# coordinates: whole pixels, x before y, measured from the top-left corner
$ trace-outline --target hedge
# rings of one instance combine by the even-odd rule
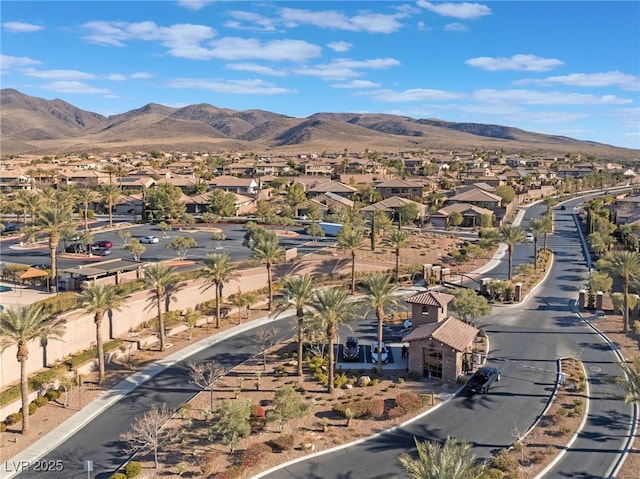
[[[70,369],[68,370],[73,370],[85,363],[97,357],[97,347],[94,346],[72,357],[63,363]],[[124,340],[119,338],[118,338],[105,343],[104,343],[103,347],[105,353],[109,351],[117,348],[123,344]]]
[[[142,469],[142,464],[139,462],[135,461],[131,461],[124,466],[124,472],[127,478],[131,478],[135,477],[141,473]]]

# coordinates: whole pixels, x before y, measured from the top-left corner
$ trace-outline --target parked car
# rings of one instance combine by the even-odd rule
[[[351,337],[347,337],[345,343],[343,347],[343,358],[346,360],[354,360],[358,359],[360,353],[360,349],[358,339],[355,337],[349,336]]]
[[[566,206],[565,205],[561,205],[560,208],[560,210],[566,210]]]
[[[87,252],[86,251],[86,247],[84,244],[78,243],[71,243],[73,244],[69,244],[65,249],[65,253],[77,253],[75,254]]]
[[[534,237],[533,233],[528,232],[527,234],[526,232],[526,238],[527,242],[532,243],[534,242]]]
[[[145,236],[140,239],[140,243],[146,244],[150,244],[159,243],[159,239],[155,236]]]
[[[389,359],[388,355],[388,351],[384,343],[380,343],[380,347],[377,341],[372,343],[371,350],[372,363],[377,363],[378,359],[378,353],[380,356],[382,363],[386,363]]]
[[[96,241],[95,243],[98,247],[111,248],[113,247],[113,243],[109,241],[103,240],[99,240],[101,241]]]
[[[15,232],[20,231],[22,225],[15,223],[4,224],[4,232]]]
[[[473,393],[487,393],[491,385],[501,380],[501,373],[497,368],[489,367],[482,367],[476,371],[476,372],[469,380],[466,385],[466,388]]]
[[[99,256],[106,256],[111,254],[112,252],[110,248],[102,247],[103,246],[98,246],[92,250],[92,254]]]
[[[42,270],[46,270],[51,269],[50,266],[49,266],[45,264],[32,264],[31,263],[30,268],[33,268]]]

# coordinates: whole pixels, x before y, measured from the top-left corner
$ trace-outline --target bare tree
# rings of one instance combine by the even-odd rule
[[[190,372],[189,374],[191,381],[204,390],[209,390],[210,394],[210,410],[213,410],[214,395],[213,392],[213,384],[220,378],[227,374],[228,370],[217,361],[206,361],[208,362],[196,363],[189,363]]]
[[[266,370],[268,350],[274,345],[275,338],[279,332],[280,332],[278,328],[261,328],[255,335],[251,337],[251,341],[255,346],[258,353],[262,353],[263,359],[263,369]]]
[[[154,465],[157,470],[158,466],[158,453],[160,449],[171,442],[174,436],[174,431],[166,426],[174,412],[167,408],[166,403],[159,407],[154,405],[140,418],[136,419],[129,430],[121,435],[120,439],[126,442],[129,445],[125,452],[129,454],[139,451],[149,452],[153,450],[154,458]]]

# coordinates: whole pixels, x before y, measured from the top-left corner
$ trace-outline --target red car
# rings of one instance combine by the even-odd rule
[[[96,241],[95,244],[96,246],[106,248],[111,248],[113,247],[113,243],[109,241],[103,240],[99,241]]]

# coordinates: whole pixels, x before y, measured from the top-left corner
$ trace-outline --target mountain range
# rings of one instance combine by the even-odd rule
[[[220,108],[205,103],[176,108],[153,103],[121,114],[106,116],[80,109],[60,99],[48,100],[27,95],[13,89],[1,89],[0,94],[0,114],[2,154],[55,154],[90,152],[173,151],[230,151],[281,154],[334,152],[366,150],[383,152],[439,149],[469,151],[479,150],[562,156],[568,153],[607,158],[613,160],[638,159],[640,151],[560,136],[536,133],[506,126],[472,123],[457,123],[434,119],[416,119],[399,115],[367,113],[316,113],[305,118],[297,118],[262,110],[236,110]]]

